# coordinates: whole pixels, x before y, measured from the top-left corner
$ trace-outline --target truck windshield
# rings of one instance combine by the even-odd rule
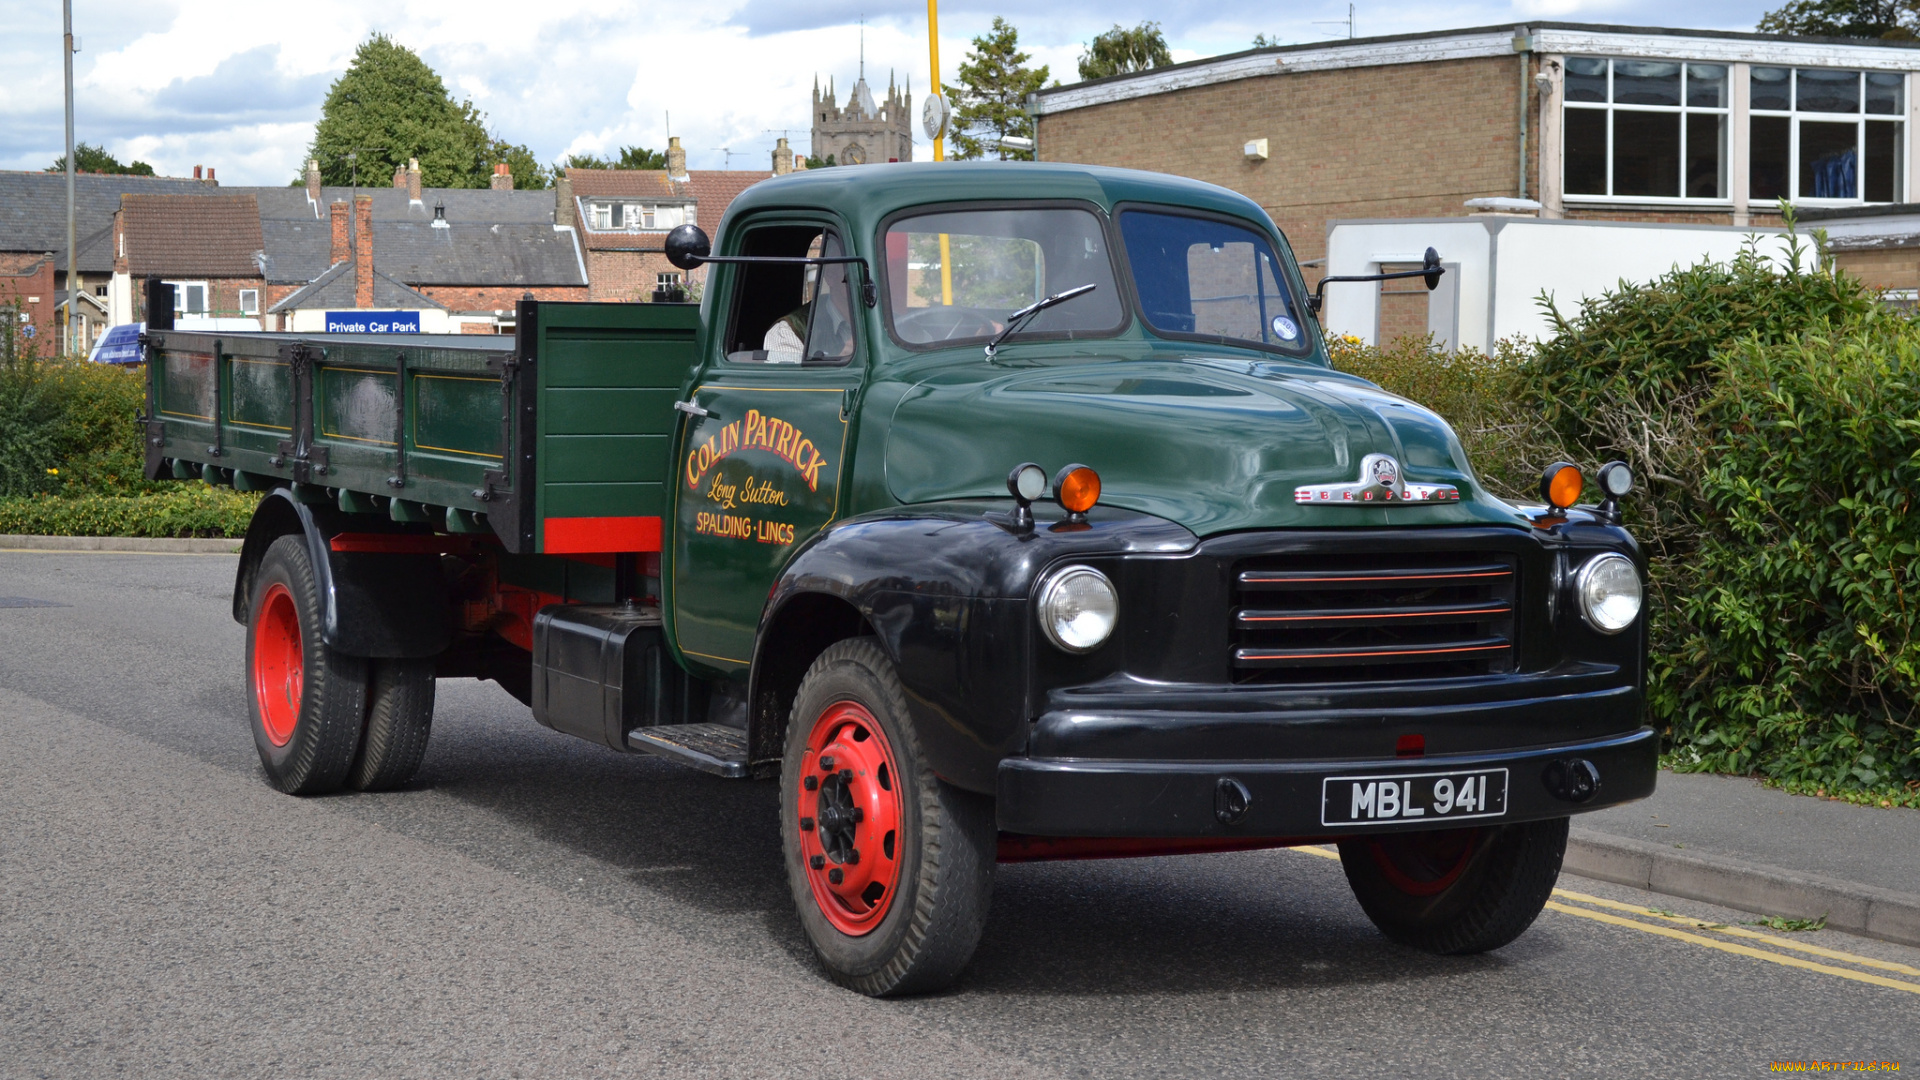
[[[1310,344],[1276,255],[1266,236],[1250,228],[1220,220],[1163,212],[1128,210],[1120,215],[1120,227],[1144,318],[1153,328],[1164,333],[1236,344],[1253,344],[1295,353],[1306,351]]]
[[[888,314],[895,337],[911,346],[938,346],[991,339],[1005,327],[1009,314],[1048,297],[1089,283],[1097,288],[1036,315],[1011,340],[1033,337],[1080,338],[1116,334],[1126,322],[1103,232],[1094,214],[1070,208],[953,211],[907,217],[889,225],[886,240],[886,270],[890,302]]]

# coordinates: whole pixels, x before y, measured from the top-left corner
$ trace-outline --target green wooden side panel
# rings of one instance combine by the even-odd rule
[[[418,449],[482,457],[498,460],[501,456],[503,395],[499,378],[418,372],[411,375],[412,438]]]
[[[537,540],[544,551],[546,518],[664,516],[668,508],[666,481],[678,415],[673,407],[694,365],[699,312],[693,306],[618,304],[542,304],[539,309],[538,372],[539,386],[536,518]]]
[[[395,444],[396,424],[395,372],[356,368],[321,367],[316,372],[316,434],[319,438],[391,446]]]
[[[293,392],[291,372],[287,365],[276,361],[237,356],[232,358],[227,370],[231,397],[227,419],[234,423],[266,428],[290,433],[293,426]]]
[[[216,370],[211,353],[168,352],[163,357],[158,382],[158,408],[161,415],[212,422],[216,402],[215,387]]]

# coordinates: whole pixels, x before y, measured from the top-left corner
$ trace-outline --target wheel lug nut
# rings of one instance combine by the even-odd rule
[[[802,831],[812,831],[815,827],[815,822],[813,818],[809,817],[802,817],[799,824]]]
[[[822,855],[812,855],[809,860],[810,868],[817,871],[825,867],[825,857]]]
[[[839,770],[838,776],[841,781],[850,783],[853,779],[853,774],[851,769],[843,769]]]
[[[857,806],[851,809],[851,819],[855,824],[863,822],[864,818],[864,810]]]
[[[844,879],[844,873],[840,868],[836,867],[828,871],[827,877],[831,884],[838,885],[842,883]]]
[[[857,865],[860,860],[860,854],[858,849],[854,848],[849,850],[845,860],[849,865]]]
[[[822,771],[829,772],[833,771],[834,767],[834,758],[831,756],[824,756],[820,758],[820,767]]]
[[[819,786],[819,781],[817,777],[810,775],[804,778],[803,785],[804,789],[809,792],[816,791]]]

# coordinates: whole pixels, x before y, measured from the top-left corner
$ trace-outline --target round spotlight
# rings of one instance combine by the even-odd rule
[[[1037,614],[1042,631],[1055,646],[1069,653],[1086,653],[1098,648],[1110,637],[1117,620],[1117,594],[1110,580],[1097,570],[1083,566],[1073,566],[1055,572],[1040,587]]]
[[[1056,499],[1063,508],[1076,515],[1084,514],[1096,504],[1101,492],[1101,483],[1098,475],[1092,468],[1078,464],[1071,464],[1059,471],[1054,480],[1054,491]]]
[[[1574,505],[1584,489],[1585,481],[1581,471],[1570,463],[1560,462],[1549,466],[1543,474],[1540,487],[1541,497],[1557,510],[1565,510]]]
[[[1036,463],[1026,462],[1017,466],[1009,473],[1007,484],[1009,491],[1016,498],[1029,503],[1043,496],[1047,489],[1047,479],[1044,469]]]
[[[1642,589],[1637,570],[1629,558],[1608,552],[1589,560],[1578,572],[1575,583],[1583,616],[1589,625],[1602,633],[1613,634],[1624,630],[1634,622],[1642,608]]]
[[[1610,497],[1619,498],[1631,493],[1634,486],[1634,477],[1630,466],[1625,462],[1616,460],[1603,465],[1597,476],[1597,481],[1602,490]]]

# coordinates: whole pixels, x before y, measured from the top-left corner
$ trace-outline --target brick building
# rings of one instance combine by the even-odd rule
[[[657,291],[667,292],[704,281],[704,268],[684,273],[666,261],[663,242],[669,230],[681,224],[697,224],[713,234],[733,199],[748,187],[776,175],[771,171],[741,170],[688,170],[678,136],[670,139],[666,170],[568,169],[556,187],[562,225],[578,225],[583,242],[591,300],[614,302],[650,301]]]
[[[15,319],[22,330],[31,326],[31,336],[38,339],[52,331],[55,300],[55,275],[52,255],[44,254],[0,252],[0,309],[7,309],[7,317]]]
[[[201,194],[125,194],[112,227],[114,310],[129,313],[125,321],[146,321],[145,282],[156,279],[173,284],[175,317],[181,327],[240,328],[238,320],[254,320],[249,328],[257,328],[266,282],[266,251],[263,243],[259,203],[254,195],[228,192]]]
[[[1182,173],[1241,191],[1264,206],[1305,262],[1324,257],[1328,230],[1335,220],[1457,216],[1469,213],[1468,199],[1525,199],[1499,208],[1553,218],[1735,225],[1778,223],[1777,199],[1828,209],[1920,200],[1909,161],[1920,68],[1920,43],[1792,38],[1761,34],[1543,23],[1260,49],[1042,91],[1034,97],[1039,158]]]

